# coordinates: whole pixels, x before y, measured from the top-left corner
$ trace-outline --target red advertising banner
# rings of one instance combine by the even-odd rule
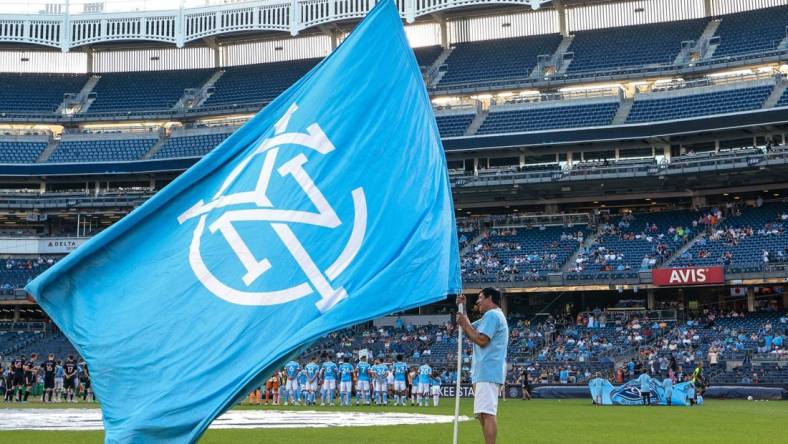
[[[713,266],[709,267],[664,268],[658,268],[652,269],[652,280],[655,285],[666,286],[693,285],[720,284],[725,283],[724,270],[723,266]]]

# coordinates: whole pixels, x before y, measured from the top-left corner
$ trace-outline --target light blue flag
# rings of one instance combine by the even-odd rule
[[[302,347],[329,332],[386,314],[436,301],[461,290],[456,232],[444,154],[428,96],[393,1],[383,1],[332,54],[201,161],[135,211],[62,260],[26,287],[90,364],[94,390],[102,405],[107,442],[194,442],[219,414],[224,412]]]

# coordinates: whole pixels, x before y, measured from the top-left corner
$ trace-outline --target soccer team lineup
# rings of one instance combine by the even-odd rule
[[[374,443],[387,444],[731,443],[788,444],[788,53],[787,0],[385,0],[21,0],[0,2],[0,400],[0,444]]]

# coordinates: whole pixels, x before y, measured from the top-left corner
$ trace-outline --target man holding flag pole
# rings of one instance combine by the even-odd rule
[[[458,242],[444,151],[420,70],[405,35],[399,12],[392,0],[379,2],[339,47],[330,55],[201,160],[133,212],[68,255],[25,287],[90,364],[92,385],[101,405],[107,443],[195,443],[212,421],[273,374],[309,344],[332,331],[389,314],[431,303],[461,292]],[[184,360],[182,356],[201,356],[200,361]]]
[[[479,419],[485,440],[485,444],[495,444],[497,433],[497,411],[499,388],[505,383],[506,367],[506,359],[509,336],[508,325],[505,316],[500,308],[501,300],[501,293],[493,288],[485,288],[478,295],[475,307],[483,316],[472,324],[462,309],[466,301],[465,295],[457,295],[457,302],[459,309],[457,315],[457,323],[461,330],[459,337],[461,342],[463,332],[473,344],[473,350],[471,370],[471,378],[474,390],[474,415]]]

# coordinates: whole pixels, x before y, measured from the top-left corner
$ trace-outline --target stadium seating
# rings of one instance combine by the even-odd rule
[[[57,257],[42,257],[34,259],[0,259],[0,288],[5,289],[17,289],[22,288],[35,277],[47,269],[57,261]]]
[[[180,135],[176,134],[166,140],[154,155],[153,159],[170,158],[195,157],[200,157],[206,154],[221,143],[231,133],[210,133],[212,134],[194,135]]]
[[[746,209],[739,215],[730,217],[721,221],[715,231],[705,238],[700,240],[691,248],[687,257],[680,257],[671,262],[671,266],[696,266],[725,265],[732,272],[745,272],[760,271],[766,263],[786,262],[788,258],[788,237],[784,232],[784,224],[788,214],[788,206],[781,204],[766,204],[759,208]],[[764,255],[765,250],[769,255]]]
[[[474,114],[454,114],[450,115],[437,115],[436,119],[440,135],[443,137],[455,137],[464,135],[466,130],[476,115]]]
[[[528,78],[537,63],[537,56],[545,54],[553,55],[562,39],[558,34],[545,35],[471,42],[457,43],[446,61],[448,68],[446,73],[439,83],[440,87],[466,83],[482,84],[486,82],[510,79],[521,79]]]
[[[440,55],[444,49],[439,45],[431,45],[433,46],[419,47],[413,49],[418,65],[426,68],[431,66]]]
[[[788,106],[788,89],[786,89],[776,104],[775,107],[784,107]]]
[[[79,93],[87,80],[87,76],[72,74],[32,74],[28,73],[18,74],[5,73],[0,75],[0,113],[7,113],[11,114],[25,112],[48,113],[54,112],[62,102],[65,93]]]
[[[761,108],[772,90],[773,86],[757,86],[759,87],[729,89],[718,91],[710,91],[694,94],[690,93],[679,95],[649,97],[648,95],[638,95],[627,119],[627,123],[634,123],[678,119],[717,114],[722,114],[752,110]]]
[[[690,20],[622,27],[577,32],[568,50],[575,54],[566,72],[574,73],[586,71],[597,71],[636,67],[645,67],[651,65],[671,65],[681,50],[682,41],[699,39],[709,19]]]
[[[477,134],[488,134],[527,131],[534,131],[575,127],[585,127],[607,125],[611,123],[619,107],[619,102],[606,102],[602,103],[556,106],[538,106],[523,108],[513,108],[509,109],[505,106],[491,108],[490,113],[477,132]]]
[[[102,138],[79,140],[62,140],[47,162],[59,163],[82,162],[117,161],[139,160],[157,143],[158,139],[154,137],[148,138],[126,138],[108,139]]]
[[[15,140],[4,141],[0,140],[0,163],[34,163],[47,146],[47,142],[43,141],[19,141]]]
[[[308,59],[292,61],[232,67],[224,68],[225,72],[214,85],[216,91],[203,103],[202,107],[249,105],[260,105],[271,101],[305,74],[318,63],[320,59]]]
[[[212,70],[197,69],[190,70],[112,73],[100,74],[100,78],[93,91],[96,95],[95,101],[89,106],[87,113],[123,112],[149,110],[167,110],[172,109],[183,95],[186,88],[200,88],[212,74]]]
[[[748,53],[775,50],[779,44],[786,36],[786,25],[788,25],[788,9],[784,6],[750,11],[749,12],[720,16],[721,22],[715,35],[720,37],[720,44],[713,54],[714,58],[733,56]]]

